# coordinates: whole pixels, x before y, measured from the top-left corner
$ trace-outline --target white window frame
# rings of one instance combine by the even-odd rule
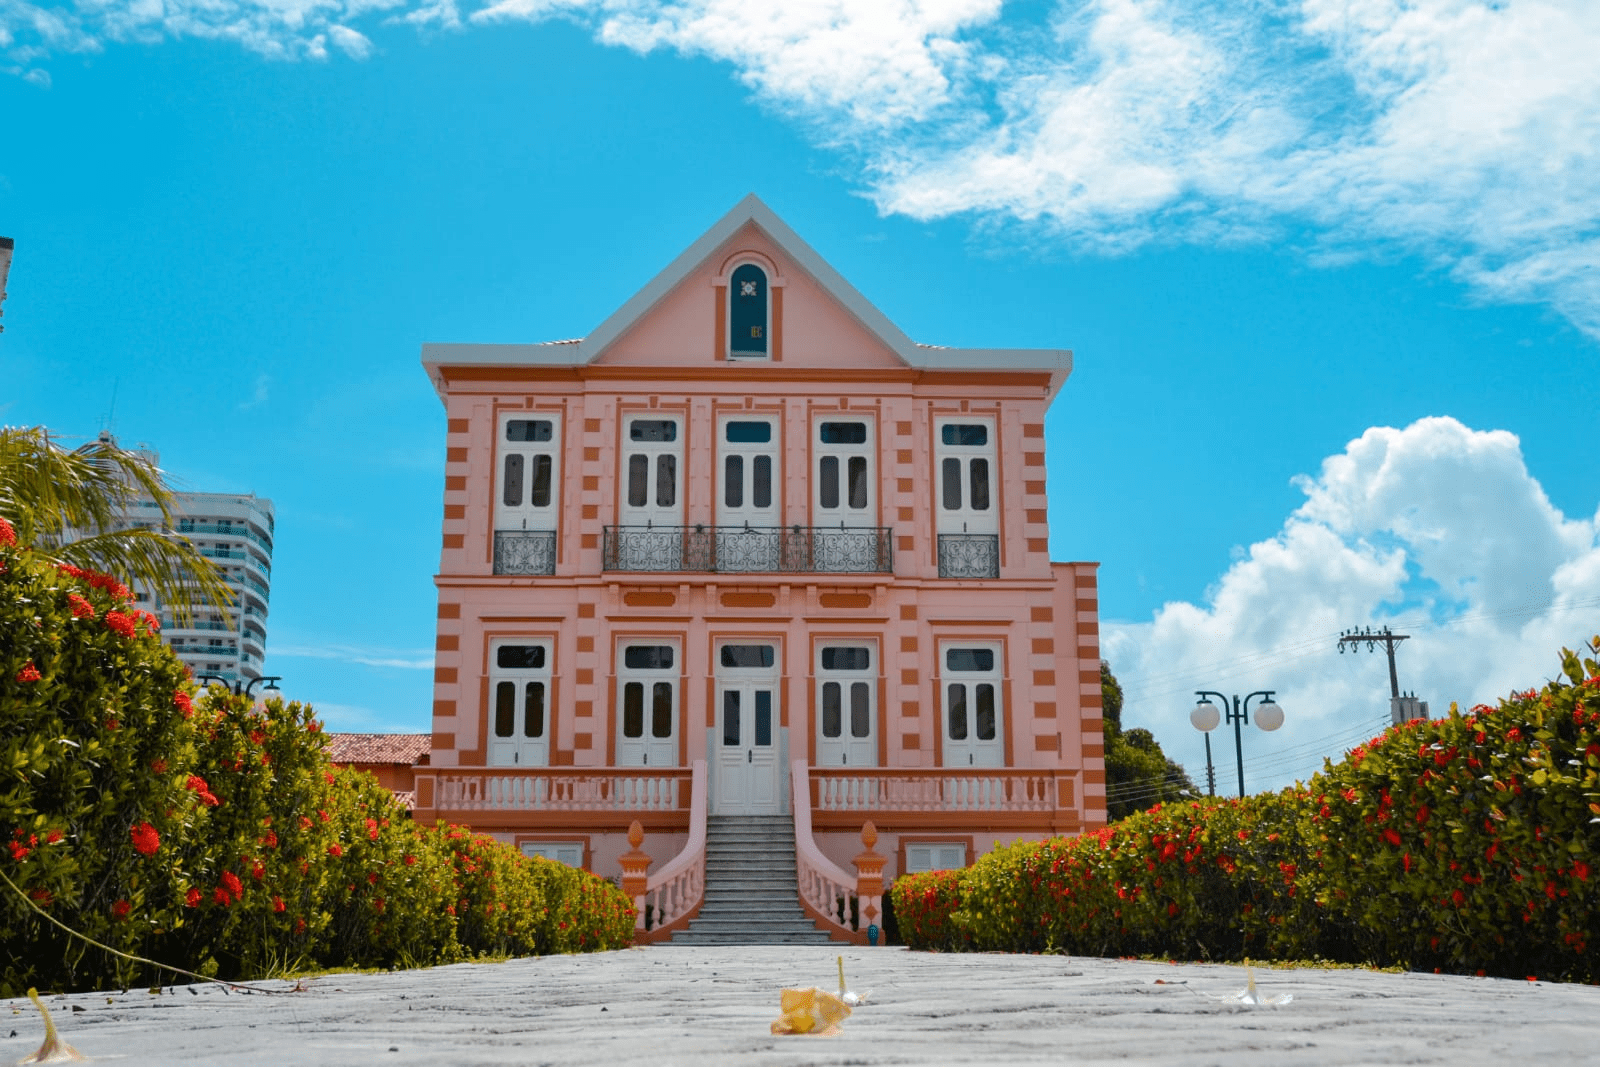
[[[622,433],[622,461],[619,473],[619,507],[620,525],[629,526],[659,525],[668,526],[683,526],[685,485],[684,457],[687,420],[680,412],[631,411],[624,415]],[[673,422],[675,429],[672,441],[636,441],[631,438],[635,422]],[[659,490],[663,457],[672,457],[674,490],[672,504],[659,504]],[[633,462],[636,456],[645,459],[644,504],[633,504],[631,495]]]
[[[509,410],[501,412],[497,424],[497,447],[494,506],[494,527],[496,531],[523,530],[556,530],[560,511],[562,420],[560,413],[529,410]],[[547,442],[516,442],[508,440],[509,424],[513,422],[550,422],[552,439]],[[548,458],[550,468],[548,501],[542,505],[532,504],[535,476],[540,458]],[[508,473],[511,457],[521,459],[520,483],[518,490],[519,504],[506,504]]]
[[[680,736],[684,725],[681,678],[683,649],[682,642],[675,638],[648,636],[617,637],[615,644],[616,668],[616,766],[674,767],[678,765]],[[667,668],[632,668],[627,666],[626,654],[629,647],[649,647],[665,646],[673,649],[672,666]],[[671,734],[665,737],[656,735],[654,729],[656,687],[663,684],[669,686],[671,706]],[[640,737],[626,737],[626,710],[630,685],[641,686],[642,726]]]
[[[773,272],[768,265],[754,258],[743,258],[732,264],[727,271],[728,282],[724,320],[724,329],[727,340],[726,357],[730,362],[772,362],[775,342],[773,316]],[[762,320],[765,333],[765,352],[736,351],[734,345],[734,307],[739,295],[735,288],[734,273],[744,266],[751,266],[760,271],[763,277],[765,306],[763,310]]]
[[[870,639],[838,638],[819,639],[816,643],[814,665],[816,712],[816,762],[818,766],[878,767],[879,693],[878,642]],[[827,650],[865,648],[868,652],[868,667],[860,669],[828,669],[824,667],[824,655]],[[865,683],[867,696],[868,732],[864,737],[855,737],[853,730],[853,687]],[[835,684],[839,686],[840,716],[840,734],[836,739],[826,736],[827,687]]]
[[[877,448],[876,419],[869,413],[850,411],[815,413],[812,424],[813,455],[812,472],[813,525],[819,527],[856,527],[876,525],[877,503]],[[865,441],[860,443],[824,443],[823,426],[831,423],[861,423],[865,425]],[[851,459],[864,458],[864,503],[854,506],[850,473]],[[836,502],[832,507],[825,505],[823,472],[831,459],[835,465],[837,492]]]
[[[489,654],[489,683],[486,731],[488,765],[499,767],[548,767],[555,712],[552,699],[554,670],[554,641],[548,637],[504,637],[491,640]],[[543,666],[534,668],[499,666],[499,654],[502,647],[541,647],[544,651]],[[525,734],[529,685],[542,685],[543,717],[541,733],[533,738]],[[503,736],[498,733],[499,694],[503,685],[512,685],[513,711],[510,736]]]
[[[537,856],[550,861],[561,863],[579,870],[585,869],[583,860],[586,848],[583,841],[524,841],[519,843],[519,849],[524,857],[531,858]]]
[[[995,419],[989,416],[963,414],[935,417],[935,462],[933,484],[938,517],[938,532],[942,534],[998,534],[1000,508]],[[985,445],[945,444],[945,429],[950,426],[984,426],[987,431]],[[985,463],[987,470],[987,508],[975,509],[972,505],[974,461]],[[955,508],[947,507],[945,469],[948,460],[959,465],[959,500]]]
[[[902,874],[919,873],[937,870],[963,869],[967,866],[968,845],[964,842],[946,841],[906,841],[904,845],[906,860]]]
[[[949,639],[938,644],[938,665],[940,692],[940,708],[944,766],[954,768],[999,768],[1005,766],[1006,711],[1004,697],[1005,665],[1005,643],[1000,641]],[[988,671],[952,670],[948,667],[951,650],[987,650],[993,652],[993,665]],[[983,686],[992,687],[989,695],[992,702],[995,735],[987,740],[978,737],[978,710]],[[951,736],[955,705],[953,689],[958,686],[963,687],[965,736],[957,739]]]

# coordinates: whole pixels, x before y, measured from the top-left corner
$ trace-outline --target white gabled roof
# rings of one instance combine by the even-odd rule
[[[753,224],[853,316],[868,331],[912,369],[993,371],[1008,370],[1050,373],[1052,397],[1072,370],[1072,352],[1064,349],[968,349],[923,345],[912,341],[753,193],[749,194],[588,335],[582,339],[531,344],[423,344],[422,358],[437,386],[442,387],[434,368],[446,365],[520,365],[577,366],[590,363],[633,326],[745,225]]]

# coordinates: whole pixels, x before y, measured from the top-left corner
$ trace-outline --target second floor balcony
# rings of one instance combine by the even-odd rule
[[[697,572],[735,574],[774,573],[893,573],[893,543],[891,527],[734,526],[605,526],[602,543],[603,569],[610,571],[649,572]]]
[[[939,534],[937,540],[939,578],[972,579],[999,578],[999,559],[998,536],[993,534],[964,534]]]

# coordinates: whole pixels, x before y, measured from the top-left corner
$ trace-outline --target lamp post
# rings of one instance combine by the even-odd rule
[[[265,682],[263,693],[270,691],[278,691],[280,687],[276,683],[281,680],[281,676],[263,676],[252,679],[247,683],[235,682],[230,684],[226,679],[220,676],[211,674],[201,674],[194,677],[197,682],[214,682],[222,685],[236,695],[252,696],[255,685]]]
[[[1255,691],[1241,698],[1235,694],[1231,699],[1224,694],[1212,691],[1195,691],[1199,700],[1190,715],[1192,725],[1203,733],[1206,743],[1207,774],[1209,795],[1215,796],[1215,779],[1209,735],[1221,722],[1224,714],[1235,730],[1239,797],[1245,796],[1242,754],[1242,739],[1241,726],[1249,721],[1249,704],[1255,697],[1265,698],[1257,707],[1256,724],[1259,729],[1269,732],[1277,730],[1282,725],[1284,717],[1281,707],[1273,701],[1273,691]],[[1221,713],[1210,700],[1213,695],[1224,705]]]

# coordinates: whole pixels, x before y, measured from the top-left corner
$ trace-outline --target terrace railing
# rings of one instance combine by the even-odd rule
[[[647,572],[778,573],[893,573],[893,541],[891,528],[870,527],[654,526],[604,526],[602,543],[603,569],[610,571]]]
[[[551,575],[555,574],[556,548],[556,531],[519,531],[494,531],[493,573],[500,575]]]
[[[973,579],[999,578],[998,536],[993,534],[939,534],[937,540],[938,572],[940,578]]]

